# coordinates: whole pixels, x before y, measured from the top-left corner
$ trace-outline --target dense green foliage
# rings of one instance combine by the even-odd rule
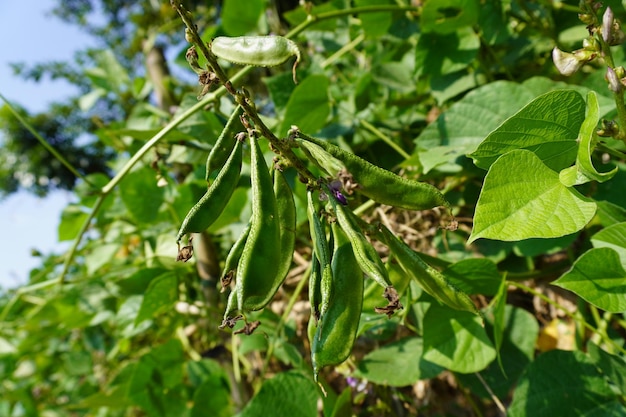
[[[98,66],[84,71],[89,87],[78,101],[85,112],[111,102],[118,113],[99,124],[97,149],[117,153],[105,173],[85,174],[72,155],[43,130],[39,131],[69,167],[77,168],[76,200],[63,211],[58,240],[75,242],[66,254],[46,258],[24,287],[4,292],[0,299],[0,415],[13,416],[370,416],[394,415],[626,416],[626,289],[626,201],[624,197],[626,121],[623,33],[617,19],[626,15],[621,3],[481,2],[477,0],[429,0],[418,6],[383,0],[335,0],[318,4],[306,3],[289,11],[263,0],[225,0],[219,9],[138,2],[155,13],[122,5],[107,29],[91,31],[109,39],[109,49],[96,52]],[[235,51],[217,60],[209,45],[211,38],[264,35],[270,31],[290,39],[301,49],[296,85],[291,72],[293,61],[258,55],[274,51],[266,38],[253,38],[255,51]],[[173,80],[154,41],[160,32],[169,47],[178,48],[178,72],[196,73],[200,86]],[[138,74],[132,70],[142,38],[138,51],[159,57]],[[68,2],[79,24],[91,1]],[[134,33],[130,48],[120,51],[120,35]],[[142,30],[128,32],[131,22]],[[242,68],[238,61],[260,66]]]

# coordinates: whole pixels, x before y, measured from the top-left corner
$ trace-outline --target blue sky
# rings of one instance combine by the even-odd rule
[[[38,83],[24,81],[13,75],[9,63],[20,62],[32,63],[50,60],[70,60],[75,50],[81,49],[92,42],[90,38],[73,27],[68,26],[48,13],[59,0],[25,0],[20,2],[14,1],[0,1],[0,39],[4,40],[0,49],[0,93],[12,102],[18,103],[32,112],[43,111],[50,102],[62,100],[76,92],[70,85],[64,82],[45,79]],[[31,257],[31,249],[36,249],[45,254],[61,251],[68,246],[57,244],[57,230],[61,212],[70,200],[71,194],[63,192],[58,192],[45,199],[39,199],[24,193],[19,193],[7,199],[0,201],[0,227],[2,239],[0,239],[0,288],[13,287],[26,282],[29,271],[40,263],[39,258]]]

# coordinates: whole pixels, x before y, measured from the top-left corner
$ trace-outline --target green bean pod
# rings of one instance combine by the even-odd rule
[[[218,37],[213,40],[210,45],[211,51],[215,56],[236,64],[269,67],[280,65],[288,60],[292,57],[296,57],[292,70],[294,82],[296,82],[296,75],[295,70],[301,59],[301,55],[298,46],[292,41],[286,38],[279,36],[241,36],[239,37]]]
[[[315,324],[319,321],[321,314],[320,315],[321,295],[321,283],[322,277],[321,266],[317,256],[313,252],[311,260],[311,268],[308,285],[308,292],[311,309],[311,317],[315,319]]]
[[[277,291],[279,286],[283,283],[291,268],[295,248],[296,232],[296,209],[292,191],[284,175],[281,171],[274,169],[273,171],[274,191],[276,202],[277,211],[280,228],[280,259],[279,266],[275,282],[276,286],[273,290],[272,296]]]
[[[227,277],[228,276],[232,277],[236,271],[240,259],[246,242],[250,232],[251,225],[249,222],[244,229],[241,234],[234,243],[229,252],[226,258],[224,266],[222,275],[220,279],[221,282],[230,281]],[[224,289],[222,287],[222,292]]]
[[[238,105],[233,112],[227,122],[220,135],[216,141],[207,158],[205,179],[208,183],[210,175],[213,171],[220,169],[224,165],[232,151],[237,141],[234,138],[234,131],[237,126],[236,122],[237,122],[241,113],[241,106]]]
[[[359,186],[358,191],[370,199],[380,203],[412,210],[423,210],[441,206],[449,207],[449,204],[438,189],[429,184],[404,178],[371,163],[326,141],[303,135],[301,132],[297,132],[298,137],[303,138],[297,142],[302,145],[304,140],[320,147],[332,157],[338,160],[352,176]],[[331,172],[336,170],[336,163],[330,164],[323,159],[317,159],[318,163],[331,173],[331,176],[337,176],[338,172]],[[314,158],[314,153],[310,152]]]
[[[381,230],[386,244],[402,269],[412,278],[429,294],[442,303],[454,309],[480,314],[470,297],[447,280],[445,276],[422,260],[419,255],[398,238],[390,231],[385,227],[381,225]]]
[[[337,228],[335,235],[335,247],[332,258],[333,288],[333,294],[327,311],[321,318],[312,343],[312,363],[314,371],[314,375],[316,382],[321,368],[328,365],[336,365],[344,361],[349,357],[357,335],[363,300],[363,275],[355,258],[349,241],[341,236],[342,232]]]
[[[256,139],[250,136],[251,158],[252,211],[250,232],[243,249],[236,275],[236,286],[238,306],[240,311],[259,310],[268,304],[280,284],[282,277],[278,277],[282,257],[280,245],[281,238],[280,231],[280,222],[272,180],[262,152]]]
[[[330,197],[330,200],[336,215],[339,224],[351,242],[355,257],[362,271],[384,288],[392,286],[387,270],[375,249],[367,239],[357,224],[354,213],[345,206],[336,203],[334,199]]]
[[[202,232],[212,225],[222,212],[237,186],[241,169],[243,144],[239,141],[235,141],[236,143],[228,159],[213,183],[209,187],[203,196],[190,210],[183,221],[175,241],[179,242],[185,234]]]

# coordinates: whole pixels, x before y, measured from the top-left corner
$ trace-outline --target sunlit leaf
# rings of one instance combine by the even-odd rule
[[[532,238],[552,238],[571,234],[583,228],[594,216],[596,209],[596,203],[582,196],[575,190],[564,186],[559,180],[558,174],[550,169],[532,152],[524,150],[516,150],[503,155],[492,165],[487,174],[476,208],[473,230],[468,243],[480,238],[514,241]]]

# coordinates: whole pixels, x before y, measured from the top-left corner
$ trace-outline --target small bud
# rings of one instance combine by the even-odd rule
[[[598,41],[595,37],[589,37],[583,40],[583,49],[587,51],[598,52],[602,49],[601,48]]]
[[[187,29],[186,27],[185,32],[185,40],[189,43],[194,43],[193,41],[193,37],[191,32],[188,27]]]
[[[582,66],[596,57],[596,52],[590,51],[583,49],[578,50],[571,53],[565,52],[555,47],[552,52],[553,61],[557,69],[562,75],[569,76],[573,74],[581,68]]]
[[[623,85],[620,82],[617,76],[615,71],[611,67],[607,67],[606,78],[608,82],[609,86],[609,89],[615,93],[619,93],[623,89]]]
[[[594,16],[590,14],[578,14],[578,17],[581,22],[587,25],[588,25],[592,24],[594,20]]]
[[[609,42],[609,46],[614,46],[622,44],[624,42],[625,38],[624,32],[622,31],[620,22],[618,20],[614,20],[613,22],[613,26],[611,34],[611,38]]]
[[[611,33],[613,26],[614,15],[610,7],[607,7],[603,15],[602,22],[602,28],[601,30],[602,38],[605,42],[610,43],[611,39]]]
[[[625,77],[626,77],[626,71],[623,66],[619,66],[614,68],[615,73],[618,78],[621,79]]]

